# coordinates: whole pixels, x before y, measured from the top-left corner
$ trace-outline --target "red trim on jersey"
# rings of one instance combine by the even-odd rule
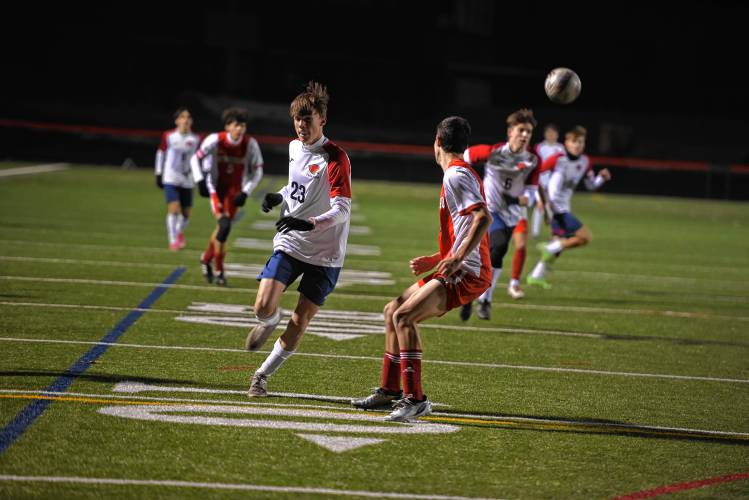
[[[480,202],[472,205],[459,212],[459,215],[464,216],[466,216],[470,214],[479,207],[486,206],[485,203]]]
[[[539,178],[541,173],[541,161],[540,156],[535,153],[529,153],[536,157],[536,166],[526,181],[526,185],[538,186],[539,182]]]
[[[169,135],[173,132],[173,128],[172,130],[168,130],[163,132],[161,139],[160,144],[158,149],[162,151],[166,151],[168,147],[168,139]]]
[[[332,198],[340,196],[351,198],[350,169],[350,163],[347,155],[341,148],[331,141],[329,141],[322,147],[329,154],[328,163],[328,178],[330,186],[329,196]]]
[[[468,148],[469,158],[470,163],[473,164],[487,161],[492,152],[502,147],[506,143],[498,143],[493,145],[483,144],[472,146]]]
[[[557,161],[560,157],[564,155],[564,153],[558,153],[548,157],[541,165],[539,169],[539,174],[544,172],[553,170],[556,165]]]

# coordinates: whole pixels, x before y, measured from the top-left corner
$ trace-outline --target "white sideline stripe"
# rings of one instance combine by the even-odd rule
[[[568,312],[599,313],[630,315],[645,315],[650,316],[654,315],[700,319],[717,319],[733,321],[749,321],[749,316],[737,316],[717,315],[708,313],[647,309],[627,309],[569,306],[497,303],[491,307]],[[199,285],[187,285],[120,281],[61,278],[54,278],[2,275],[0,280],[8,280],[37,282],[104,285],[111,286],[125,286],[154,288],[161,287],[179,289],[212,291],[217,292],[237,292],[241,293],[256,292],[258,288],[234,288]],[[387,296],[363,294],[352,294],[334,293],[330,297],[345,299],[352,299],[386,301],[392,300],[393,296]]]
[[[525,365],[516,365],[493,363],[482,363],[427,359],[422,363],[479,368],[508,369],[517,370],[566,373],[573,373],[589,375],[619,376],[626,377],[713,382],[749,384],[749,379],[722,378],[718,377],[663,374],[582,369]],[[35,339],[8,337],[0,337],[0,341],[32,343],[52,343],[86,345],[105,345],[113,347],[123,347],[149,349],[180,350],[195,351],[247,353],[245,349],[200,347],[192,346],[168,346],[84,341],[49,339]],[[382,357],[342,355],[296,352],[295,356],[371,361],[382,362]],[[255,351],[266,355],[272,351]]]
[[[55,163],[53,164],[45,164],[25,167],[21,167],[5,169],[0,169],[0,177],[7,177],[19,175],[24,175],[66,170],[70,168],[70,163]]]
[[[247,395],[247,390],[214,389],[195,387],[172,387],[147,384],[136,382],[120,382],[115,385],[111,392],[120,393],[133,393],[153,391],[166,392],[200,393],[209,394],[228,394]],[[272,392],[268,392],[269,396],[287,397],[301,399],[322,399],[349,403],[353,397],[321,395],[298,393]]]
[[[323,488],[292,486],[276,486],[241,483],[222,483],[196,482],[173,480],[151,480],[65,476],[38,476],[0,475],[0,481],[64,483],[104,485],[157,486],[162,487],[166,486],[182,488],[199,488],[217,490],[235,490],[292,493],[319,495],[352,496],[379,498],[416,499],[421,500],[500,500],[484,497],[474,497],[416,494]]]
[[[174,269],[174,264],[143,263],[137,262],[110,261],[90,260],[51,258],[28,257],[14,256],[0,256],[0,260],[23,262],[37,262],[63,264],[76,264],[95,265],[119,267],[164,268]]]

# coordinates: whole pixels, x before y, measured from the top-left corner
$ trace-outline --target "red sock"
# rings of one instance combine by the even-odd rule
[[[215,252],[214,248],[214,244],[212,240],[211,239],[207,248],[203,254],[201,258],[203,263],[208,263],[212,261],[214,257]]]
[[[519,280],[523,269],[526,257],[526,248],[524,247],[520,249],[516,249],[514,253],[513,260],[512,279]]]
[[[222,273],[224,270],[224,259],[226,254],[225,250],[215,254],[215,258],[216,270],[217,272]]]
[[[400,380],[401,376],[400,365],[400,357],[396,354],[392,354],[386,351],[383,356],[382,379],[381,384],[381,388],[390,392],[400,392]]]
[[[418,350],[405,351],[401,349],[400,354],[400,361],[404,392],[405,395],[411,395],[412,399],[420,401],[424,399],[421,383],[421,364],[422,352]]]

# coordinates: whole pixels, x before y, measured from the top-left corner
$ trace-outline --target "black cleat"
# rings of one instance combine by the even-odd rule
[[[212,266],[210,261],[205,263],[202,259],[200,260],[201,266],[201,271],[203,276],[204,276],[208,283],[213,283],[214,277]]]
[[[223,272],[221,272],[216,276],[215,280],[215,284],[219,286],[225,286],[227,285],[227,281],[225,276]]]
[[[469,303],[462,305],[460,309],[459,316],[462,321],[469,321],[467,320],[471,317],[472,311],[472,302],[469,302]]]

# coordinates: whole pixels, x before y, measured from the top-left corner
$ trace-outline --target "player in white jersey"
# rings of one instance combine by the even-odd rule
[[[549,201],[553,212],[552,229],[554,240],[547,243],[539,243],[538,248],[541,253],[541,259],[527,279],[528,285],[536,285],[546,289],[551,287],[545,278],[546,272],[554,260],[565,250],[586,245],[591,241],[592,235],[589,229],[571,213],[571,199],[578,183],[583,179],[587,190],[596,190],[612,177],[608,169],[601,169],[596,176],[593,170],[588,156],[583,154],[585,146],[586,129],[577,125],[565,135],[565,152],[551,156],[544,163],[543,168],[552,170],[548,189]]]
[[[544,140],[536,145],[534,150],[542,163],[551,156],[565,152],[563,144],[558,142],[559,136],[559,130],[556,124],[550,123],[545,125],[543,130]],[[531,224],[531,236],[536,239],[540,234],[541,227],[544,216],[544,207],[537,194],[537,203],[532,211]],[[539,177],[539,184],[540,188],[547,189],[551,172],[544,172]]]
[[[193,121],[190,111],[181,107],[174,114],[176,128],[166,131],[162,134],[161,141],[156,153],[155,168],[156,182],[158,187],[164,190],[167,206],[166,226],[170,250],[176,250],[184,248],[185,244],[184,233],[189,220],[193,199],[193,181],[190,175],[189,159],[198,147],[200,141],[198,136],[191,131]]]
[[[410,266],[416,276],[435,269],[386,305],[384,309],[385,329],[385,349],[380,387],[366,398],[351,401],[354,407],[362,409],[392,409],[386,420],[403,422],[431,413],[431,403],[423,392],[421,382],[422,344],[417,324],[429,318],[441,316],[450,310],[472,301],[490,285],[491,267],[487,231],[492,219],[488,210],[480,177],[462,157],[470,135],[470,125],[464,118],[453,116],[445,119],[438,125],[434,145],[435,160],[444,172],[439,209],[440,228],[438,253],[411,259]]]
[[[277,193],[266,193],[262,210],[268,213],[274,206],[281,205],[281,217],[276,224],[278,232],[273,241],[274,252],[257,278],[260,282],[254,308],[258,325],[248,333],[245,347],[252,352],[259,349],[280,321],[279,300],[284,291],[301,275],[299,300],[284,332],[276,342],[271,352],[252,377],[248,395],[252,397],[267,396],[267,380],[295,352],[309,323],[323,305],[326,298],[334,289],[344,261],[349,230],[351,209],[351,175],[349,158],[340,147],[325,137],[323,129],[326,122],[329,97],[325,85],[310,81],[303,92],[291,102],[290,111],[297,138],[289,144],[289,182]]]
[[[513,274],[508,286],[508,293],[515,298],[523,297],[519,279],[525,257],[526,231],[516,231],[516,227],[527,227],[525,220],[525,207],[534,203],[540,163],[537,156],[528,150],[533,129],[537,123],[531,110],[521,109],[508,116],[507,121],[508,142],[491,145],[478,145],[468,148],[464,154],[464,159],[471,164],[484,163],[484,188],[487,194],[487,200],[493,219],[489,232],[493,273],[491,286],[479,298],[477,312],[478,318],[486,320],[490,319],[491,302],[496,284],[501,274],[505,254],[512,238],[517,254],[523,259],[515,259]],[[463,321],[469,320],[472,305],[468,303],[461,308],[460,316]]]

